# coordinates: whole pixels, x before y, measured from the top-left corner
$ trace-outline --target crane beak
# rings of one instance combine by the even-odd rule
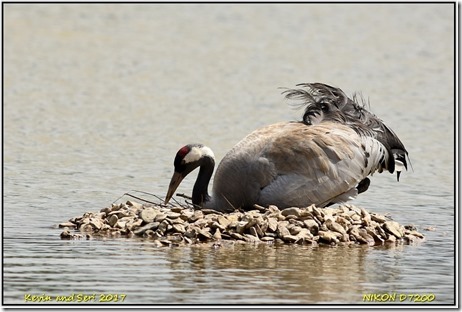
[[[165,200],[164,204],[167,204],[174,194],[174,193],[180,184],[184,177],[183,174],[180,173],[175,171],[171,179],[168,190]]]

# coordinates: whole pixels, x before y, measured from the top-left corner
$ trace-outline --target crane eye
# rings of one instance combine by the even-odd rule
[[[328,112],[329,110],[329,106],[327,104],[323,103],[322,102],[320,107],[323,112]]]

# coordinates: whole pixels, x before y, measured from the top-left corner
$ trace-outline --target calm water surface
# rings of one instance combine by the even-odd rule
[[[436,304],[454,304],[454,236],[454,46],[453,5],[117,5],[4,5],[4,91],[3,304],[25,304],[27,294],[50,296],[54,302],[55,296],[88,295],[112,294],[125,295],[123,304],[274,304],[362,303],[364,294],[434,294]],[[157,248],[148,241],[123,239],[60,241],[57,224],[88,211],[98,211],[131,190],[144,190],[164,197],[173,168],[173,155],[185,143],[202,142],[213,149],[218,160],[243,136],[261,126],[279,121],[299,119],[302,113],[287,106],[278,87],[293,87],[296,83],[319,81],[339,86],[349,94],[359,90],[371,101],[371,109],[396,131],[410,152],[413,170],[403,174],[400,183],[390,174],[375,174],[369,191],[359,197],[354,203],[378,213],[390,213],[397,222],[416,225],[427,236],[424,243],[406,246],[365,248],[361,247],[315,248],[304,246],[231,245],[216,249],[205,247]],[[191,174],[177,191],[190,194],[195,177]]]

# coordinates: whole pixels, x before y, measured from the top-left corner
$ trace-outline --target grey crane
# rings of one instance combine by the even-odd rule
[[[167,204],[184,177],[198,167],[200,168],[192,193],[192,201],[194,205],[224,212],[230,212],[237,208],[252,209],[254,204],[265,206],[273,204],[280,208],[293,207],[304,207],[314,204],[321,207],[355,198],[358,193],[364,191],[365,178],[375,172],[386,170],[393,172],[394,164],[393,156],[387,147],[375,137],[374,132],[362,123],[352,121],[348,124],[327,120],[314,124],[307,124],[303,122],[282,122],[266,126],[252,132],[234,146],[221,161],[215,173],[212,196],[208,195],[208,186],[214,170],[215,160],[212,150],[208,147],[201,144],[189,144],[183,147],[177,152],[174,162],[174,171],[165,200]],[[331,115],[340,114],[336,118],[341,118],[341,111]]]

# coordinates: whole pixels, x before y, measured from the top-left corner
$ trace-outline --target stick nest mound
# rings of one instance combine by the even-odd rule
[[[275,244],[282,243],[321,245],[338,245],[363,244],[371,246],[387,244],[410,243],[423,240],[424,236],[413,225],[403,226],[387,216],[375,213],[369,213],[366,209],[347,204],[340,205],[334,208],[318,208],[313,205],[305,208],[292,207],[281,210],[277,206],[262,207],[255,204],[255,210],[223,213],[208,209],[195,210],[190,206],[167,207],[161,204],[141,204],[132,200],[125,203],[117,204],[102,209],[98,212],[88,212],[58,225],[63,229],[60,239],[77,239],[97,237],[138,237],[151,240],[159,246],[177,246],[212,242],[216,244],[226,241]]]

